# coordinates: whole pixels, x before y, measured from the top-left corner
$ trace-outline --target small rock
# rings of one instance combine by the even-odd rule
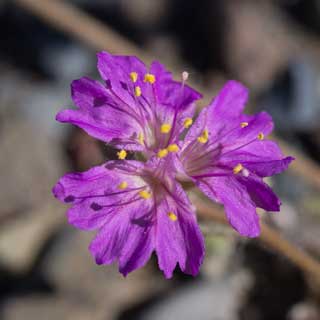
[[[167,286],[168,282],[164,281],[162,277],[155,277],[152,267],[150,263],[145,267],[130,273],[125,279],[118,271],[116,265],[108,266],[100,266],[96,265],[88,250],[88,246],[93,236],[92,233],[88,233],[76,231],[70,232],[69,228],[59,238],[47,256],[46,260],[43,265],[44,275],[55,284],[59,292],[78,301],[84,301],[93,306],[102,306],[110,313],[115,315],[123,308],[147,298],[151,293],[155,293]]]
[[[320,311],[319,306],[317,306],[312,303],[305,302],[301,302],[292,307],[290,311],[288,316],[288,320],[319,320],[320,318]]]
[[[3,265],[16,272],[23,272],[29,270],[33,264],[44,244],[48,239],[65,220],[64,211],[61,205],[53,199],[49,199],[43,204],[39,204],[38,208],[23,212],[20,217],[11,222],[6,224],[6,227],[1,229],[0,236],[0,260]]]
[[[4,303],[2,310],[2,319],[7,320],[33,320],[38,319],[55,320],[60,319],[67,320],[71,320],[75,319],[80,320],[109,320],[114,319],[108,315],[107,310],[98,309],[87,305],[84,300],[82,303],[66,299],[65,297],[49,297],[38,295],[32,295],[27,297],[19,297],[11,299]]]

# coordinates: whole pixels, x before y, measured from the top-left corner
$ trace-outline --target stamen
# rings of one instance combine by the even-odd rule
[[[138,140],[141,145],[145,144],[144,143],[144,135],[141,131],[138,135]]]
[[[202,133],[202,135],[197,138],[198,142],[202,143],[203,144],[207,142],[208,141],[209,133],[207,129],[205,129]]]
[[[142,92],[141,93],[141,88],[138,86],[137,85],[134,89],[135,93],[135,96],[140,97]]]
[[[177,144],[170,144],[167,148],[168,151],[171,152],[178,152],[179,150],[179,148]]]
[[[187,71],[183,71],[182,74],[182,81],[185,82],[188,80],[189,74]]]
[[[264,138],[264,134],[261,132],[260,132],[257,137],[259,140],[263,140]]]
[[[124,190],[125,189],[128,187],[128,183],[125,181],[121,182],[118,186],[118,189]]]
[[[244,177],[248,177],[249,175],[249,171],[245,168],[243,168],[242,173],[242,174]]]
[[[191,118],[186,118],[184,121],[184,128],[189,128],[192,124],[193,123],[193,119]]]
[[[244,168],[243,167],[241,163],[237,164],[233,169],[233,173],[236,174],[240,173]]]
[[[248,122],[242,122],[241,124],[241,128],[244,128],[248,126]]]
[[[169,219],[173,221],[176,221],[177,219],[177,215],[172,212],[169,212],[168,215]]]
[[[149,82],[147,83],[153,84],[156,80],[155,75],[147,73],[148,74],[145,74],[144,78],[144,82]]]
[[[169,133],[172,127],[171,124],[165,123],[161,125],[161,133]]]
[[[140,197],[144,199],[149,199],[151,197],[151,193],[150,193],[147,191],[143,190],[139,192]]]
[[[138,76],[137,72],[131,72],[130,75],[131,80],[134,84],[137,80],[138,78]]]
[[[120,160],[124,160],[126,158],[127,154],[127,152],[126,151],[122,149],[121,151],[117,152],[117,155]]]
[[[166,149],[160,149],[157,154],[157,155],[159,158],[163,158],[167,156],[168,154],[168,150]]]

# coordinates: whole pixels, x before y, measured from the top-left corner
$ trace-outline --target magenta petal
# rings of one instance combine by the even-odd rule
[[[155,95],[156,99],[156,107],[153,109],[157,119],[159,119],[160,123],[170,123],[172,126],[170,143],[177,143],[180,134],[185,130],[184,125],[185,118],[193,118],[195,110],[195,101],[201,98],[201,94],[190,87],[180,82],[174,81],[171,73],[167,71],[163,65],[156,61],[151,64],[150,73],[154,74],[156,80],[153,86],[153,91],[152,96]],[[151,105],[155,104],[150,100]]]
[[[184,234],[187,255],[186,259],[185,266],[181,266],[183,272],[191,275],[196,276],[199,272],[200,267],[203,261],[205,253],[204,240],[203,236],[197,222],[193,216],[184,214],[182,217],[181,226],[183,236]]]
[[[152,253],[155,248],[155,239],[154,241],[155,233],[152,227],[152,223],[146,219],[141,218],[136,220],[132,219],[130,222],[130,229],[127,234],[126,244],[123,248],[119,257],[119,271],[125,276],[130,272],[134,270],[144,266],[148,261]]]
[[[89,78],[85,77],[80,79],[73,81],[71,85],[71,93],[74,104],[81,109],[86,110],[90,110],[91,108],[111,105],[115,103],[105,87],[100,83]]]
[[[100,74],[103,79],[107,82],[107,86],[116,97],[124,103],[131,107],[135,108],[134,107],[136,103],[134,96],[132,95],[132,91],[128,90],[128,88],[132,87],[132,82],[130,78],[130,72],[134,70],[125,69],[127,64],[128,63],[122,64],[123,59],[119,59],[119,57],[111,55],[107,52],[99,52],[97,55],[98,61],[97,66]]]
[[[136,191],[129,191],[139,187],[139,178],[136,178],[131,175],[126,175],[124,171],[118,172],[114,170],[108,170],[104,165],[93,168],[83,173],[71,173],[67,174],[60,179],[53,189],[53,194],[60,200],[73,206],[67,212],[69,223],[83,230],[90,230],[100,228],[110,217],[114,212],[118,212],[120,207],[119,204],[124,203],[130,203],[135,197]],[[127,190],[120,190],[116,187],[124,180],[129,184]],[[124,170],[126,161],[121,161]],[[137,162],[131,161],[130,168]]]
[[[202,191],[215,201],[217,201],[223,204],[225,209],[228,221],[233,227],[236,230],[243,236],[252,237],[257,237],[260,233],[259,218],[256,212],[256,207],[249,195],[245,187],[233,177],[218,177],[214,178],[207,178],[199,180],[197,184]]]
[[[252,177],[251,174],[248,178],[242,177],[237,178],[241,184],[245,186],[250,197],[257,207],[259,207],[268,211],[280,211],[280,207],[281,203],[279,199],[268,185],[262,181],[262,179]]]
[[[271,117],[267,112],[262,112],[252,116],[244,116],[236,121],[233,130],[221,137],[220,142],[224,144],[224,150],[227,151],[236,150],[240,148],[244,148],[248,145],[249,146],[253,143],[257,144],[257,142],[264,142],[258,139],[258,137],[261,133],[265,138],[273,129],[273,122]],[[246,122],[249,124],[243,128],[241,126],[241,122]]]
[[[247,101],[248,97],[248,89],[239,83],[235,81],[228,81],[226,85],[221,90],[216,98],[214,98],[210,105],[206,108],[208,108],[205,127],[209,130],[211,136],[215,139],[218,137],[224,138],[235,126],[235,124],[240,122],[239,119]]]
[[[166,278],[171,278],[174,270],[178,262],[182,271],[193,276],[197,275],[203,260],[204,254],[204,241],[199,228],[194,217],[191,217],[189,212],[181,212],[180,209],[177,213],[178,221],[171,221],[168,217],[168,212],[158,212],[158,223],[156,248],[158,259],[159,267],[164,273]]]
[[[184,203],[184,198],[185,194],[182,189],[176,194],[183,203],[178,203],[171,201],[168,198],[163,200],[157,208],[157,228],[156,251],[157,252],[159,268],[164,272],[166,278],[171,278],[176,265],[178,264],[183,272],[195,276],[198,272],[204,256],[204,240],[198,225],[197,224],[195,216],[188,204]],[[174,222],[169,216],[169,211],[176,215],[177,218]]]
[[[285,158],[279,147],[276,142],[269,140],[265,140],[261,141],[257,140],[253,142],[234,151],[229,151],[224,154],[221,154],[220,161],[226,163],[233,163],[234,161],[243,162],[257,162],[261,161],[262,162],[266,161],[281,160]]]
[[[140,201],[132,205],[121,208],[116,212],[112,216],[108,221],[101,229],[90,245],[89,249],[91,253],[95,258],[97,264],[110,264],[116,260],[119,261],[119,269],[122,274],[126,275],[130,272],[144,265],[149,259],[154,248],[152,216],[143,214],[150,212],[151,207],[148,202]]]
[[[112,219],[106,224],[102,228],[90,244],[89,249],[97,264],[110,264],[117,260],[121,252],[127,241],[127,236],[130,228],[129,219],[128,215],[114,214]]]
[[[293,157],[284,157],[276,142],[267,140],[265,141],[260,141],[258,140],[246,146],[241,148],[234,151],[227,151],[226,154],[222,154],[219,160],[219,164],[232,168],[240,163],[248,170],[261,177],[265,177],[274,175],[278,174],[287,169],[289,165],[294,159]]]
[[[85,131],[90,135],[98,139],[106,142],[110,141],[114,138],[126,133],[129,135],[128,128],[124,123],[119,123],[113,126],[108,126],[107,121],[103,121],[100,119],[95,118],[92,114],[81,110],[76,110],[68,109],[60,112],[56,115],[56,120],[65,123],[70,123],[77,126],[81,128]]]
[[[80,229],[86,230],[90,230],[98,228],[105,223],[110,210],[94,210],[94,204],[101,200],[101,195],[103,195],[105,190],[105,181],[110,179],[112,182],[112,175],[102,166],[100,166],[83,173],[71,173],[67,174],[60,179],[53,189],[54,196],[63,202],[71,204],[73,206],[68,210],[67,214],[69,222]]]
[[[163,65],[157,61],[154,61],[150,68],[150,72],[155,75],[156,79],[154,86],[157,98],[160,105],[170,106],[171,108],[178,109],[182,110],[189,106],[197,100],[203,96],[198,92],[185,84],[183,88],[181,83],[173,80],[172,75],[169,71],[167,71]]]
[[[76,203],[83,202],[83,196],[92,196],[98,194],[106,189],[105,181],[108,180],[113,184],[116,184],[120,179],[119,177],[109,170],[106,169],[104,165],[94,167],[87,171],[79,173],[68,173],[61,177],[53,189],[53,193],[60,201],[73,204]]]
[[[287,169],[289,165],[294,159],[293,157],[287,157],[281,160],[275,160],[259,162],[243,162],[243,165],[250,171],[261,177],[266,177],[275,175],[280,173]]]
[[[204,129],[208,129],[210,136],[214,139],[225,137],[225,134],[235,127],[235,123],[240,124],[239,119],[243,110],[248,97],[248,89],[236,81],[228,81],[218,94],[207,107],[202,110],[194,124],[190,129],[185,139],[187,141],[195,140],[201,134]]]
[[[238,118],[241,114],[244,108],[248,98],[248,89],[238,82],[233,80],[227,82],[225,86],[220,91],[216,98],[215,97],[209,106],[212,110],[212,114],[216,122],[218,119],[224,122],[226,122],[231,119]]]
[[[124,70],[129,73],[134,72],[138,73],[138,80],[143,80],[144,75],[147,73],[147,69],[144,63],[138,58],[134,56],[119,56],[113,55],[113,60]]]
[[[81,128],[90,135],[102,141],[112,143],[117,145],[120,140],[122,146],[124,146],[129,150],[141,150],[142,146],[137,142],[137,132],[141,132],[141,126],[131,117],[117,110],[101,107],[90,110],[77,110],[69,109],[61,111],[57,114],[56,119],[57,120],[64,123],[70,123]]]
[[[138,133],[142,131],[143,125],[143,121],[133,109],[129,110],[127,106],[120,102],[108,92],[106,88],[99,83],[88,78],[83,78],[72,82],[72,97],[74,102],[80,109],[63,110],[57,114],[56,119],[61,122],[67,122],[75,125],[83,129],[90,135],[105,142],[108,142],[121,148],[125,148],[129,150],[141,150],[142,147],[137,138]]]
[[[120,82],[124,82],[128,84],[128,86],[132,88],[135,86],[139,86],[144,96],[148,101],[152,100],[153,95],[152,88],[149,84],[144,81],[144,77],[148,72],[146,65],[138,58],[134,56],[122,56],[110,55],[110,53],[108,57],[102,52],[102,56],[109,61],[109,67],[108,72],[105,70],[103,79],[110,79],[112,85],[116,80],[113,74],[113,68],[120,69],[122,72],[120,78],[119,77]],[[129,77],[131,72],[137,73],[137,80],[134,84]],[[100,73],[104,71],[101,69]]]

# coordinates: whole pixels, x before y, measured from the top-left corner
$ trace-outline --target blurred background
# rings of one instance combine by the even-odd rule
[[[307,275],[285,258],[254,240],[239,238],[230,228],[214,223],[201,223],[206,237],[206,258],[199,277],[193,278],[176,271],[172,280],[166,280],[158,269],[155,256],[146,267],[123,278],[114,266],[96,266],[87,249],[93,234],[77,231],[67,224],[65,216],[66,208],[53,198],[50,188],[65,171],[84,170],[115,156],[115,151],[95,141],[78,129],[55,122],[55,113],[71,105],[70,82],[85,75],[98,79],[95,52],[103,48],[118,54],[132,53],[121,39],[127,39],[138,47],[142,53],[173,67],[179,73],[187,69],[191,81],[201,87],[205,94],[205,101],[209,101],[228,78],[240,80],[250,88],[250,101],[247,111],[267,110],[274,118],[276,126],[275,135],[319,165],[320,151],[320,1],[315,0],[90,0],[0,0],[0,284],[0,319],[8,320],[23,319],[158,320],[162,319],[273,320],[320,320],[320,290]],[[320,191],[310,179],[310,174],[297,176],[290,171],[269,181],[283,201],[281,214],[263,215],[264,219],[293,243],[316,257],[320,258]],[[78,15],[74,7],[97,21],[99,29],[118,33],[119,37],[110,37],[102,44],[100,33],[86,28],[86,16]],[[69,31],[56,18],[47,3],[57,3],[62,5],[59,17],[80,30],[84,38]],[[87,36],[97,41],[84,40]]]

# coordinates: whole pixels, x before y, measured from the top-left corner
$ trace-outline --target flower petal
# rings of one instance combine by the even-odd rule
[[[277,160],[260,162],[244,162],[243,165],[250,171],[261,177],[266,177],[275,175],[280,173],[287,169],[289,165],[294,159],[294,158],[289,156],[281,160]]]
[[[83,173],[71,173],[67,174],[60,179],[53,189],[53,195],[64,203],[69,203],[73,206],[67,212],[69,223],[83,230],[91,230],[101,227],[109,218],[109,216],[115,212],[118,212],[122,205],[127,206],[135,202],[137,191],[144,183],[142,179],[125,173],[122,168],[121,172],[107,169],[104,165],[93,168]],[[127,188],[123,190],[117,188],[124,180],[127,184]],[[137,162],[130,160],[130,171],[132,166]],[[128,161],[119,161],[123,167]]]
[[[280,207],[281,203],[279,199],[272,190],[267,184],[257,177],[251,175],[248,177],[238,177],[238,181],[245,186],[250,197],[257,207],[259,207],[268,211],[280,211]]]
[[[120,208],[104,226],[90,244],[89,249],[91,253],[95,258],[97,264],[110,264],[118,259],[119,262],[119,271],[124,275],[144,265],[149,259],[154,248],[153,234],[151,215],[146,215],[150,210],[151,206],[149,201],[141,201],[127,207]]]
[[[155,75],[156,79],[154,86],[155,91],[158,103],[165,106],[175,109],[183,110],[202,97],[202,95],[198,92],[187,85],[181,83],[173,80],[171,72],[167,71],[163,65],[157,61],[154,61],[151,65],[150,72]]]
[[[219,164],[232,168],[240,163],[247,169],[257,175],[261,177],[265,177],[274,175],[280,173],[288,168],[289,164],[295,159],[292,157],[284,157],[281,151],[276,143],[272,141],[267,140],[265,141],[257,141],[250,144],[242,148],[238,149],[234,151],[229,151],[226,153],[221,155],[219,160]]]
[[[154,96],[155,102],[151,100],[148,102],[154,107],[153,111],[160,124],[167,123],[171,125],[170,139],[167,143],[177,143],[180,135],[185,128],[184,126],[184,122],[187,118],[191,118],[194,116],[195,108],[195,101],[201,98],[201,94],[190,87],[180,82],[174,81],[170,72],[166,70],[164,66],[157,61],[154,61],[151,66],[150,73],[154,75],[156,80],[151,89],[154,90],[148,96]]]
[[[78,107],[83,110],[89,110],[95,107],[106,106],[114,104],[114,101],[110,95],[105,87],[99,82],[86,77],[73,81],[71,85],[71,94],[74,104]]]
[[[157,228],[156,251],[157,252],[159,268],[164,272],[166,278],[171,278],[174,270],[178,262],[182,271],[193,276],[197,275],[204,256],[204,240],[198,225],[197,224],[195,216],[189,204],[185,203],[185,194],[183,190],[178,187],[178,192],[175,199],[167,197],[161,201],[157,208]],[[170,215],[170,213],[174,214],[173,219]],[[176,197],[180,197],[178,201]]]
[[[225,123],[230,121],[231,119],[238,118],[242,113],[248,98],[248,89],[238,82],[233,80],[227,82],[220,92],[216,98],[214,98],[209,107],[212,111],[213,119],[217,120],[221,120]]]
[[[263,161],[270,160],[270,161],[283,159],[286,156],[284,156],[276,142],[269,140],[262,141],[256,141],[239,149],[233,151],[229,151],[226,153],[220,155],[221,161],[232,161],[234,158],[241,162],[244,161],[256,161],[254,162]]]
[[[103,79],[107,82],[107,86],[112,94],[124,103],[129,107],[135,108],[136,103],[133,92],[133,85],[130,78],[130,74],[131,70],[126,69],[128,61],[123,64],[124,60],[119,57],[111,55],[107,52],[103,51],[98,53],[97,56],[98,61],[97,66],[100,74]]]
[[[83,129],[92,136],[103,141],[112,143],[118,145],[116,141],[120,141],[122,146],[128,145],[126,149],[133,150],[141,150],[142,148],[138,141],[138,133],[142,131],[143,125],[140,115],[135,114],[134,111],[127,111],[123,104],[116,101],[100,83],[87,78],[76,80],[72,83],[72,96],[74,103],[80,108],[76,110],[71,109],[62,111],[57,114],[56,119],[61,122],[66,122],[71,123]]]
[[[186,137],[186,141],[192,141],[202,134],[203,129],[208,129],[210,135],[216,139],[222,137],[232,129],[235,127],[235,121],[237,122],[243,110],[248,97],[248,89],[236,81],[228,81],[218,94],[207,107],[202,110],[194,124],[190,129]]]
[[[250,144],[254,142],[261,142],[273,129],[273,122],[271,116],[265,112],[261,112],[251,116],[244,115],[238,119],[232,129],[222,137],[219,142],[224,144],[224,151],[234,150],[245,147]],[[247,126],[243,128],[241,126],[241,122],[247,123]],[[262,136],[259,138],[260,134]]]
[[[130,272],[143,266],[146,264],[155,248],[155,233],[152,227],[153,225],[151,218],[152,217],[148,217],[147,211],[145,215],[146,216],[137,218],[131,217],[131,219],[129,223],[130,227],[127,234],[126,244],[123,248],[119,257],[119,271],[125,276]],[[144,212],[147,208],[140,208],[139,214]],[[153,211],[148,214],[152,215]]]
[[[260,233],[259,218],[256,212],[256,207],[249,195],[245,187],[233,177],[217,177],[213,178],[204,178],[197,181],[197,185],[208,197],[223,204],[226,212],[227,218],[232,227],[239,232],[242,236],[253,237],[257,237]]]

